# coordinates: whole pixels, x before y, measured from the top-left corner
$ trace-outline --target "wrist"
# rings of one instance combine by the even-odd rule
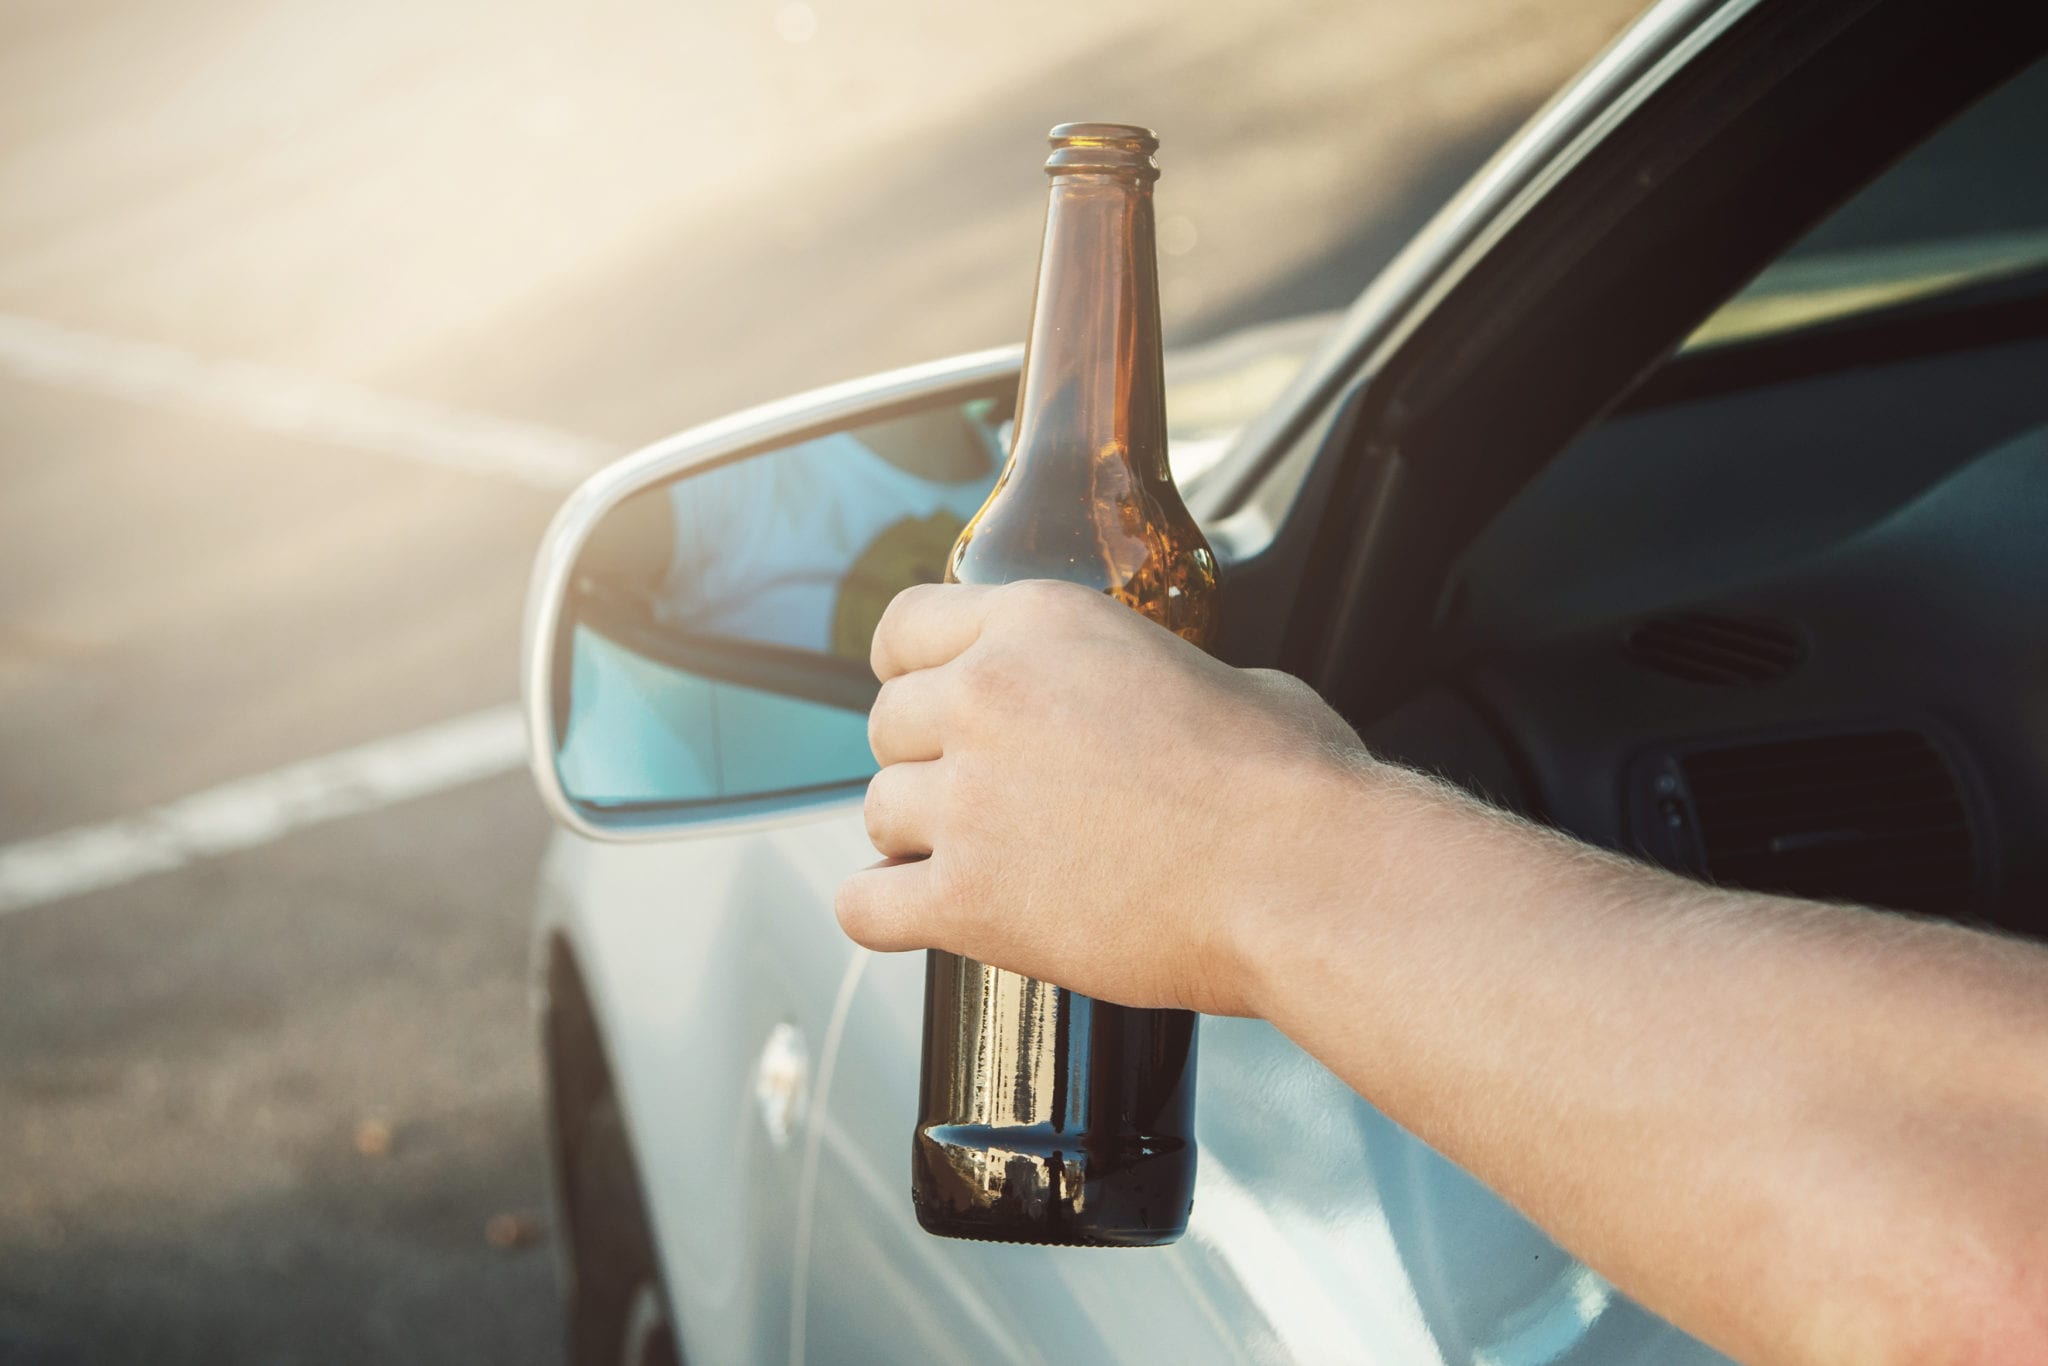
[[[1242,877],[1232,878],[1221,945],[1224,962],[1218,979],[1236,984],[1234,1013],[1274,1020],[1302,995],[1304,974],[1375,914],[1387,847],[1399,837],[1390,828],[1399,818],[1403,784],[1389,778],[1408,776],[1374,759],[1361,748],[1333,749],[1294,755],[1250,785],[1248,795],[1262,815],[1256,826],[1264,835],[1240,848],[1251,860]]]

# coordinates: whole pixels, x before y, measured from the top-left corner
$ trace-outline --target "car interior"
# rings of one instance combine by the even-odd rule
[[[1373,713],[1365,734],[1374,747],[1570,833],[1719,883],[1957,918],[2033,936],[2048,935],[2048,374],[2048,180],[2038,173],[2048,129],[2048,65],[2035,64],[1916,148],[1797,241],[1501,506],[1445,572],[1403,700]]]

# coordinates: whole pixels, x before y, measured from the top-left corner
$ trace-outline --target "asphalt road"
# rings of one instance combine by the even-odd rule
[[[577,470],[701,418],[817,383],[1016,338],[1023,325],[1042,209],[1042,130],[1069,117],[1129,118],[1161,130],[1167,329],[1181,341],[1341,303],[1520,120],[1627,19],[1630,0],[1188,6],[1168,0],[1019,7],[488,3],[18,0],[0,13],[0,1088],[0,1361],[550,1361],[559,1341],[525,965],[526,910],[547,827],[498,721],[513,695],[518,612],[535,539]],[[294,764],[479,715],[467,750],[419,743],[315,772]]]

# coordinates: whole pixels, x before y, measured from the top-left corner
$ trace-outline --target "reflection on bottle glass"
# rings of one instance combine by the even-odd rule
[[[1216,573],[1210,548],[1179,495],[1168,469],[1152,190],[1156,139],[1145,129],[1113,124],[1067,124],[1053,130],[1046,231],[1010,458],[994,490],[953,546],[947,577],[963,584],[1053,578],[1086,584],[1111,595],[1196,644],[1210,646],[1217,630]],[[1194,1180],[1193,1108],[1196,1017],[1188,1012],[1121,1008],[957,956],[928,955],[920,1115],[913,1141],[913,1200],[921,1225],[934,1233],[974,1239],[1083,1245],[1140,1246],[1171,1242],[1186,1228]]]

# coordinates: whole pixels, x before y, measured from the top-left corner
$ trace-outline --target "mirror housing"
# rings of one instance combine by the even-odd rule
[[[914,578],[910,567],[892,563],[870,584],[862,582],[864,556],[838,571],[829,631],[808,608],[793,614],[752,600],[719,604],[673,567],[683,512],[694,511],[690,529],[759,536],[738,511],[727,512],[740,474],[709,478],[752,457],[781,457],[800,486],[849,454],[830,439],[899,431],[930,415],[1014,401],[1022,350],[1008,347],[886,373],[750,409],[668,438],[597,472],[571,495],[545,532],[529,587],[522,646],[522,687],[530,765],[545,806],[565,827],[591,838],[616,841],[661,838],[685,828],[762,822],[861,790],[873,766],[865,744],[865,712],[877,689],[866,663],[865,639],[887,598]],[[722,749],[715,728],[743,727],[742,738],[788,730],[791,743],[744,747],[750,760],[740,776],[683,774],[689,757],[671,743],[680,712],[714,755]],[[1001,451],[992,447],[988,467],[943,485],[970,515],[1001,466]],[[922,539],[949,543],[958,526],[934,516]],[[659,691],[666,715],[619,718]],[[576,726],[596,737],[574,748]],[[657,670],[655,686],[633,684]],[[804,615],[804,630],[782,624]]]

